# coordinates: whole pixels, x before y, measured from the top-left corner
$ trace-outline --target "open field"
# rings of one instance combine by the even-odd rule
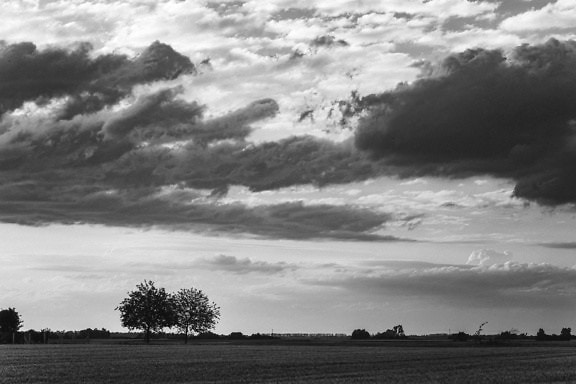
[[[0,383],[190,383],[194,382],[217,383],[418,383],[576,383],[576,342],[554,345],[501,346],[497,347],[447,344],[427,346],[423,343],[402,345],[382,343],[261,343],[241,343],[218,342],[186,345],[131,345],[115,344],[53,345],[0,345]]]

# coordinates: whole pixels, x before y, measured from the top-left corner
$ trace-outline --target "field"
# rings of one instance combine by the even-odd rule
[[[0,345],[0,383],[217,383],[486,383],[576,383],[576,343],[515,346],[437,345],[421,343],[392,344],[386,343],[254,343],[228,343],[221,342],[183,345],[140,345],[108,344],[46,345]]]

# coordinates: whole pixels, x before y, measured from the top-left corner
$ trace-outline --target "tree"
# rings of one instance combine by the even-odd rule
[[[22,326],[22,321],[17,311],[13,308],[7,308],[9,309],[0,310],[0,332],[4,332],[12,334],[12,343],[14,343],[15,335]]]
[[[396,335],[397,338],[404,338],[405,336],[404,329],[403,331],[403,327],[400,323],[399,325],[393,327],[393,330]]]
[[[371,337],[369,332],[364,329],[356,329],[352,332],[352,336],[351,334],[352,339],[368,339]]]
[[[156,288],[153,281],[145,281],[137,286],[137,290],[129,292],[128,297],[124,299],[116,309],[120,311],[122,325],[130,330],[134,329],[138,329],[143,331],[145,335],[145,341],[149,344],[151,332],[158,332],[165,328],[171,327],[175,325],[175,318],[173,301],[170,295],[166,292],[164,288]]]
[[[187,343],[190,332],[200,333],[204,333],[214,328],[220,316],[220,308],[214,302],[210,302],[207,296],[200,290],[193,288],[188,289],[182,289],[173,295],[173,299],[175,315],[175,325],[177,329],[185,335],[185,343]]]
[[[388,329],[384,332],[380,332],[375,335],[374,338],[379,339],[391,339],[404,338],[406,337],[403,328],[404,327],[400,324],[395,326],[391,329]]]
[[[571,332],[571,328],[569,327],[564,327],[566,328],[562,328],[561,331],[560,335],[561,339],[566,340],[570,340],[572,337]]]
[[[472,337],[477,342],[481,342],[482,338],[481,331],[482,333],[483,328],[488,322],[486,321],[481,324],[478,329]]]

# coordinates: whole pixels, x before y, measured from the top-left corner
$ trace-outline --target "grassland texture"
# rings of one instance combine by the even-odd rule
[[[0,383],[261,383],[559,383],[576,383],[576,347],[443,347],[417,347],[337,345],[262,345],[206,344],[202,345],[20,345],[0,346]]]

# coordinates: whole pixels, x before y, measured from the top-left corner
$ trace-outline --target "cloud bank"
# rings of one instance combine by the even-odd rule
[[[311,136],[292,136],[274,141],[251,142],[255,124],[264,124],[277,116],[282,106],[272,98],[259,99],[216,116],[206,117],[206,106],[190,99],[181,77],[198,74],[192,61],[161,42],[156,41],[135,58],[114,54],[94,55],[85,43],[70,49],[48,48],[39,51],[32,43],[4,44],[0,53],[0,76],[9,80],[0,89],[3,116],[0,125],[0,195],[3,221],[33,224],[54,222],[186,227],[289,238],[334,238],[356,240],[394,240],[380,233],[385,224],[399,218],[353,206],[293,203],[255,207],[219,202],[231,186],[245,186],[251,191],[266,191],[298,185],[322,186],[362,181],[383,175],[460,177],[481,174],[516,179],[515,195],[549,204],[576,202],[576,185],[573,178],[576,150],[576,43],[552,40],[542,45],[519,47],[507,57],[502,51],[477,49],[449,56],[439,66],[424,66],[421,79],[388,92],[361,97],[355,92],[350,105],[341,104],[350,116],[365,113],[355,134],[355,140],[334,141]],[[349,43],[322,34],[311,43],[318,49],[339,50]]]
[[[427,263],[398,262],[369,270],[350,270],[332,277],[316,279],[309,279],[308,284],[335,287],[347,290],[360,291],[369,296],[384,297],[391,296],[417,300],[424,299],[451,305],[457,305],[461,308],[555,308],[573,305],[576,288],[576,269],[543,264],[509,262],[487,266],[449,265],[434,265]]]
[[[576,42],[551,40],[544,44],[532,46],[524,45],[517,48],[508,57],[500,50],[473,49],[447,57],[440,65],[427,70],[426,76],[412,84],[399,86],[396,90],[375,96],[370,101],[377,105],[359,127],[355,139],[358,147],[387,162],[399,166],[402,175],[429,175],[449,177],[459,177],[476,174],[488,174],[516,179],[515,195],[549,204],[576,202],[576,183],[574,179],[576,152]]]
[[[116,103],[122,98],[130,94],[133,86],[154,81],[174,79],[183,74],[194,74],[196,70],[190,59],[174,51],[170,46],[157,42],[153,43],[136,58],[132,60],[123,55],[114,54],[100,55],[95,58],[91,57],[92,46],[87,43],[82,43],[71,49],[59,48],[47,48],[39,51],[34,44],[29,42],[12,44],[1,42],[0,47],[0,114],[19,108],[26,101],[46,102],[55,97],[68,96],[69,99],[61,112],[61,118],[71,118],[77,114],[95,112],[105,107]]]

